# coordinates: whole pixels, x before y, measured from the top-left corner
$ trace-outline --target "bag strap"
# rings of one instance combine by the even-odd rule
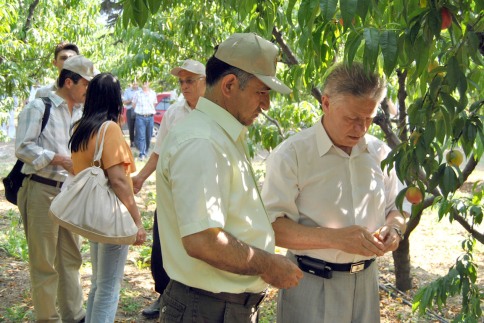
[[[43,116],[42,120],[41,129],[41,134],[44,129],[49,119],[50,115],[50,111],[52,103],[52,101],[47,97],[41,97],[45,107]]]
[[[101,165],[101,160],[104,142],[105,133],[106,133],[108,126],[112,122],[108,120],[102,124],[99,131],[97,135],[96,142],[94,157],[93,161],[93,165],[97,164],[96,163],[96,161],[99,166]],[[100,145],[98,145],[101,132],[102,132],[102,137]],[[104,131],[103,129],[104,126]]]

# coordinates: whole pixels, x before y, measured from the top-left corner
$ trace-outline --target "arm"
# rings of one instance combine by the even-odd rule
[[[141,190],[142,186],[145,181],[156,169],[157,164],[159,156],[157,153],[153,152],[150,157],[148,161],[138,174],[132,177],[133,187],[135,195],[136,194]]]
[[[249,245],[237,239],[220,228],[211,228],[194,234],[183,237],[182,241],[185,249],[190,256],[206,262],[210,265],[219,269],[242,275],[258,275],[267,283],[279,288],[288,288],[296,286],[303,275],[300,269],[285,257],[280,255],[275,255]]]
[[[405,233],[406,227],[406,220],[409,216],[409,214],[405,212],[401,213],[397,210],[392,210],[394,211],[390,211],[386,218],[385,224],[377,230],[373,235],[385,244],[385,252],[391,251],[395,251],[398,247],[401,239],[396,229],[397,229],[403,233]]]
[[[21,111],[19,115],[15,146],[16,146],[16,157],[33,166],[37,171],[49,165],[59,165],[69,172],[73,174],[72,162],[70,156],[59,154],[38,145],[38,139],[41,134],[41,125],[45,107],[43,103],[40,99],[36,99]]]
[[[272,224],[276,238],[276,245],[286,248],[296,250],[319,249],[337,249],[348,253],[357,254],[365,256],[371,256],[376,255],[381,257],[384,253],[384,245],[365,228],[360,226],[355,225],[343,228],[337,229],[321,227],[310,227],[299,224],[286,217],[278,217]]]
[[[135,223],[138,228],[137,238],[134,245],[139,245],[143,243],[146,239],[146,232],[142,224],[141,219],[140,213],[134,199],[134,196],[128,181],[128,177],[126,176],[124,166],[121,164],[117,164],[106,169],[107,174],[111,185],[116,195],[119,199],[126,207],[131,215]]]

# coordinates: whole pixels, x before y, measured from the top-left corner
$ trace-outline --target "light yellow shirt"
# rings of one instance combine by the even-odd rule
[[[247,129],[230,114],[219,106],[204,98],[200,98],[196,109],[187,116],[183,121],[172,127],[162,144],[156,172],[158,216],[158,223],[164,266],[170,278],[190,286],[214,292],[229,292],[234,293],[263,291],[268,285],[258,276],[240,275],[217,269],[203,261],[188,256],[182,244],[181,238],[210,228],[221,228],[245,243],[272,253],[274,252],[274,233],[260,197],[251,169],[244,150],[245,144],[244,139]]]
[[[268,213],[272,221],[285,215],[294,221],[303,225],[314,227],[342,228],[353,225],[365,226],[372,232],[384,224],[386,215],[392,210],[396,210],[395,199],[398,193],[398,179],[394,170],[388,175],[386,170],[382,171],[380,164],[390,151],[389,147],[373,136],[367,135],[353,148],[350,156],[333,144],[321,123],[319,122],[313,126],[289,138],[273,151],[267,161],[267,171],[262,192],[262,196]],[[313,250],[291,250],[294,254],[305,255],[335,263],[347,263],[367,259],[363,256],[348,253],[334,249],[317,249]]]

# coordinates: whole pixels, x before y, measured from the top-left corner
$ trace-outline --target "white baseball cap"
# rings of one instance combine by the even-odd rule
[[[235,33],[220,44],[214,56],[220,60],[230,65],[240,69],[255,76],[266,85],[272,89],[283,94],[289,94],[292,90],[275,77],[276,71],[277,57],[280,51],[277,46],[270,42],[253,33]]]
[[[186,59],[181,66],[173,68],[170,72],[173,75],[178,77],[181,70],[185,70],[192,73],[204,76],[206,76],[205,70],[205,66],[201,63],[195,60],[190,59]]]

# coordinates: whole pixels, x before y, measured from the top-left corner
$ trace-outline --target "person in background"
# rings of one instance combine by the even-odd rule
[[[206,80],[207,86],[205,96],[200,98],[196,107],[184,120],[171,128],[161,147],[156,173],[158,224],[159,235],[163,253],[163,266],[171,279],[161,298],[160,322],[256,322],[258,318],[258,308],[265,295],[266,287],[270,284],[278,288],[294,287],[302,276],[301,270],[283,256],[275,254],[273,232],[261,198],[247,152],[246,133],[248,128],[262,111],[270,109],[270,89],[286,94],[291,90],[275,77],[278,48],[270,42],[254,34],[243,33],[233,35],[219,45],[215,53],[208,61],[206,67]]]
[[[130,143],[130,147],[135,147],[135,113],[132,104],[133,99],[136,94],[140,91],[136,78],[131,85],[131,86],[126,89],[123,95],[123,103],[126,109],[126,122],[128,127]]]
[[[56,45],[54,52],[54,58],[52,62],[57,69],[59,74],[62,69],[65,61],[70,57],[77,55],[79,55],[79,51],[78,47],[74,44],[63,41]],[[58,79],[54,83],[38,88],[35,93],[35,98],[46,97],[48,96],[50,92],[55,91],[58,87]]]
[[[156,93],[150,88],[150,83],[147,81],[143,83],[141,91],[137,92],[132,101],[132,105],[136,116],[135,119],[135,137],[137,149],[139,150],[139,160],[144,161],[146,157],[150,146],[154,123],[155,105],[157,101]]]
[[[84,321],[83,297],[79,272],[82,261],[80,250],[80,237],[54,223],[48,214],[52,199],[58,194],[69,173],[73,173],[71,156],[68,146],[71,127],[82,115],[80,105],[84,103],[86,92],[89,82],[97,73],[91,61],[78,54],[66,60],[58,78],[58,89],[48,94],[52,104],[48,121],[43,132],[41,127],[45,106],[41,99],[36,99],[28,104],[19,114],[17,133],[15,144],[17,157],[25,163],[21,172],[27,175],[18,193],[18,206],[23,221],[29,253],[32,300],[34,305],[36,320],[40,322],[80,322]],[[56,302],[59,307],[59,313],[56,308]]]
[[[123,111],[120,83],[112,74],[102,73],[93,78],[88,88],[82,117],[74,126],[74,131],[69,143],[71,148],[74,175],[78,173],[92,165],[98,132],[106,121],[113,121],[105,125],[106,129],[101,160],[101,167],[105,170],[110,184],[119,200],[125,205],[138,228],[137,236],[134,245],[141,245],[146,240],[146,232],[143,227],[139,210],[135,202],[130,175],[135,169],[134,160],[130,148],[125,140],[120,126],[117,122]],[[86,321],[94,323],[105,322],[114,322],[115,318],[123,274],[129,246],[100,243],[90,241],[90,251],[92,266],[91,286],[87,302]]]
[[[273,226],[277,245],[288,249],[287,257],[304,271],[304,277],[296,288],[280,290],[277,309],[277,322],[319,322],[380,322],[379,304],[378,269],[375,259],[387,252],[396,250],[405,230],[406,215],[396,209],[395,200],[399,190],[399,181],[393,168],[390,172],[381,168],[381,162],[391,150],[383,142],[367,133],[379,105],[386,93],[386,82],[375,73],[366,73],[361,63],[354,62],[351,66],[339,63],[332,69],[324,83],[322,99],[323,116],[317,124],[287,139],[272,152],[267,161],[267,171],[262,192],[262,197]]]
[[[154,149],[149,159],[143,168],[137,175],[132,178],[135,193],[138,193],[146,179],[155,171],[159,155],[160,147],[170,128],[180,121],[184,119],[190,112],[194,110],[200,97],[204,95],[206,86],[205,81],[205,67],[202,63],[187,58],[180,67],[176,67],[171,70],[171,74],[178,78],[179,85],[184,98],[172,104],[165,113],[161,122]],[[158,232],[157,213],[155,209],[153,228],[153,240],[151,256],[151,271],[155,286],[155,290],[160,296],[148,307],[141,312],[146,318],[155,318],[159,317],[161,295],[169,282],[169,278],[166,273],[163,267],[162,254]]]

